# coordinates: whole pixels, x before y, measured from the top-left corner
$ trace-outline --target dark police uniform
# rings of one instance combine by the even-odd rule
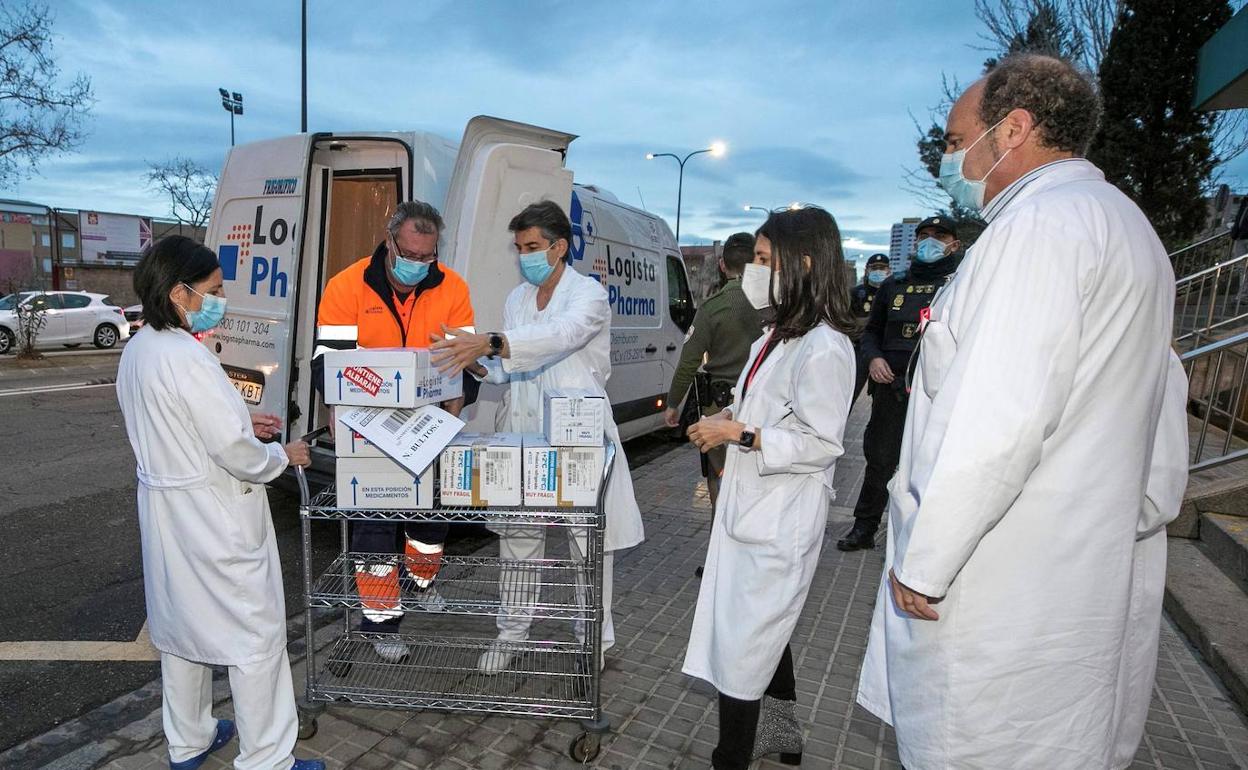
[[[878,527],[888,502],[887,484],[896,470],[899,459],[908,401],[905,385],[907,367],[918,343],[921,317],[936,293],[956,270],[961,256],[952,255],[929,264],[914,261],[905,277],[885,279],[877,291],[869,317],[860,340],[861,358],[867,363],[880,357],[888,363],[894,377],[893,383],[883,384],[871,380],[872,410],[864,435],[864,455],[867,463],[862,488],[853,512],[860,525],[866,525],[873,533]],[[852,550],[843,546],[846,540],[837,543],[844,550]]]
[[[861,349],[861,334],[870,315],[879,287],[870,285],[864,277],[863,282],[852,288],[850,298],[852,311],[859,324],[859,335],[854,341],[854,346],[857,363],[856,378],[851,403],[856,402],[868,378],[869,362],[863,355]]]
[[[692,384],[705,355],[705,376],[702,380],[708,387],[699,389],[701,415],[710,415],[719,412],[732,401],[732,389],[747,361],[751,345],[763,333],[760,313],[752,307],[742,291],[740,278],[732,278],[718,291],[706,299],[698,309],[684,344],[666,402],[672,408],[678,407]],[[716,499],[727,450],[725,445],[706,453],[708,492],[713,506]]]

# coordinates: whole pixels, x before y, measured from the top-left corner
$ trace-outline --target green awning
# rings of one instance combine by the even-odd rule
[[[1248,108],[1248,5],[1233,16],[1199,51],[1195,103],[1196,108],[1202,110],[1221,110],[1241,108]]]

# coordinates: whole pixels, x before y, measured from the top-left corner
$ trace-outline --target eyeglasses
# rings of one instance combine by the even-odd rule
[[[425,263],[430,263],[434,261],[438,258],[438,253],[436,249],[431,253],[421,254],[407,253],[403,251],[393,239],[390,239],[390,244],[392,251],[397,257],[410,261],[415,261]]]

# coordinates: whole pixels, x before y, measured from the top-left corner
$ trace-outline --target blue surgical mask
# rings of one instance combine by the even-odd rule
[[[392,271],[395,278],[398,282],[406,286],[414,286],[423,281],[430,271],[430,263],[403,258],[395,254],[394,265]]]
[[[946,244],[936,238],[928,237],[918,242],[916,246],[916,253],[915,258],[920,262],[929,264],[938,261],[946,256],[945,252]]]
[[[548,262],[548,250],[519,254],[520,270],[525,280],[536,286],[541,286],[549,277],[556,267]]]
[[[884,279],[888,277],[888,271],[884,270],[872,270],[867,272],[867,280],[871,285],[876,286],[880,285]]]
[[[942,156],[939,172],[939,180],[941,185],[955,202],[972,213],[976,213],[983,209],[986,185],[985,180],[1008,154],[1008,149],[980,180],[967,180],[963,174],[963,165],[966,154],[1005,120],[1003,119],[987,130],[967,148],[951,153],[947,153]]]
[[[201,294],[188,285],[184,283],[187,289],[200,296],[203,300],[200,310],[196,311],[185,310],[187,321],[192,332],[204,332],[216,327],[224,317],[227,305],[226,299],[210,294]]]

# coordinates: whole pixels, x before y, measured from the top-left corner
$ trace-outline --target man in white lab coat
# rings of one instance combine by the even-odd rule
[[[941,182],[956,201],[982,214],[988,225],[949,285],[936,297],[923,333],[898,471],[890,485],[890,521],[886,562],[857,701],[896,728],[902,762],[909,768],[1078,769],[1127,767],[1141,738],[1153,675],[1165,568],[1165,524],[1176,515],[1186,477],[1185,384],[1169,349],[1175,280],[1164,249],[1142,212],[1081,155],[1097,125],[1099,100],[1085,76],[1058,59],[1025,54],[1006,58],[960,97],[948,118]]]
[[[479,378],[510,385],[496,421],[498,431],[542,433],[544,394],[555,389],[579,389],[603,395],[611,371],[610,350],[611,307],[602,284],[571,269],[567,253],[572,236],[569,218],[556,203],[545,201],[528,206],[509,223],[524,280],[505,300],[502,331],[476,334],[457,329],[433,345],[435,362],[445,371],[456,372],[465,369]],[[608,414],[606,430],[616,452],[611,481],[606,494],[606,527],[604,544],[602,650],[608,649],[615,642],[612,618],[612,552],[638,545],[645,536],[617,426]],[[538,583],[514,570],[503,570],[499,582],[505,610],[498,616],[499,641],[480,656],[479,669],[492,674],[506,669],[520,648],[515,643],[527,639],[532,620],[525,610],[540,601]],[[509,527],[500,534],[500,557],[510,560],[542,559],[545,543],[545,528]],[[584,537],[570,537],[572,547],[584,553]]]

